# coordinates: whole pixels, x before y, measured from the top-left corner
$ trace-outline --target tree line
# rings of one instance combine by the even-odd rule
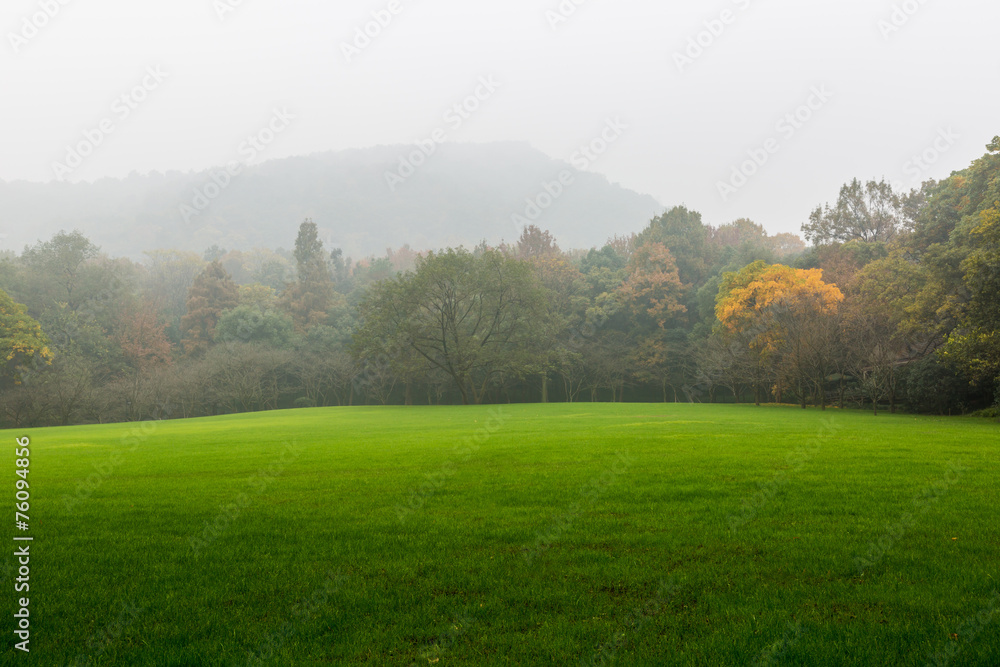
[[[844,184],[835,203],[818,206],[801,228],[810,246],[793,234],[768,235],[762,226],[744,218],[721,226],[706,225],[699,214],[680,205],[653,219],[638,233],[613,237],[601,249],[563,251],[550,233],[529,225],[515,243],[417,252],[406,246],[357,262],[324,245],[312,220],[301,223],[293,250],[228,251],[214,246],[201,255],[167,250],[148,252],[142,262],[106,256],[80,232],[65,232],[0,258],[0,419],[8,426],[110,422],[329,405],[582,401],[679,401],[779,403],[957,414],[996,406],[1000,382],[1000,137],[967,169],[903,194],[883,180]]]

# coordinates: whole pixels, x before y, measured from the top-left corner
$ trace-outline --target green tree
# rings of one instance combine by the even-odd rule
[[[908,366],[902,372],[902,383],[905,387],[905,398],[910,410],[927,414],[962,414],[974,401],[968,378],[962,371],[958,364],[935,355],[928,356]]]
[[[420,260],[415,271],[375,285],[366,296],[360,307],[362,326],[355,339],[359,356],[384,358],[405,364],[414,357],[402,353],[410,350],[422,360],[425,370],[439,369],[453,380],[465,404],[482,402],[487,389],[501,374],[508,373],[520,376],[538,372],[541,365],[535,341],[538,330],[544,326],[545,298],[529,265],[490,249],[476,257],[463,249],[432,253]]]
[[[663,403],[668,401],[667,387],[672,387],[674,403],[678,401],[677,384],[683,377],[684,357],[687,350],[687,337],[684,331],[680,329],[660,330],[658,329],[641,336],[634,348],[631,359],[636,379],[642,382],[656,386],[661,390]]]
[[[962,265],[965,272],[965,284],[971,294],[957,329],[951,333],[944,351],[945,357],[958,362],[977,384],[994,388],[996,400],[1000,401],[1000,202],[997,207],[980,213],[981,223],[973,232],[976,246]]]
[[[352,398],[352,382],[357,372],[357,365],[348,352],[351,334],[332,326],[318,325],[312,328],[296,350],[292,367],[306,403],[311,406],[346,405]]]
[[[574,351],[570,349],[572,337],[571,331],[580,327],[583,322],[588,304],[586,283],[579,269],[572,265],[565,256],[557,252],[531,252],[532,259],[528,260],[544,292],[547,302],[547,314],[544,331],[534,340],[539,349],[539,358],[544,360],[541,376],[541,401],[546,404],[549,400],[549,385],[550,373],[574,365]]]
[[[235,342],[228,345],[220,345],[213,348],[207,353],[202,363],[203,371],[208,380],[207,394],[217,409],[238,412],[278,409],[283,394],[287,391],[287,379],[290,375],[293,353],[287,350],[278,350],[260,343]]]
[[[283,290],[292,279],[294,272],[294,266],[291,258],[267,249],[256,249],[248,253],[241,254],[242,271],[246,273],[249,281],[270,287],[278,291]]]
[[[848,303],[858,302],[857,307],[862,310],[877,313],[887,322],[886,329],[889,335],[896,340],[895,346],[902,351],[912,347],[925,354],[931,351],[940,344],[942,337],[940,332],[934,325],[934,317],[939,299],[929,271],[926,267],[908,258],[902,253],[897,252],[887,257],[870,263],[853,278],[849,292]]]
[[[844,243],[854,240],[869,242],[891,242],[906,225],[905,199],[895,192],[887,181],[872,181],[862,184],[857,178],[842,187],[837,201],[833,208],[829,205],[817,207],[810,216],[809,221],[801,226],[807,240],[817,245],[838,242]]]
[[[252,284],[239,286],[239,306],[247,305],[254,306],[265,312],[269,310],[273,310],[277,305],[277,293],[273,288],[256,283]]]
[[[913,233],[907,241],[908,251],[920,257],[931,248],[953,242],[953,232],[959,231],[960,238],[980,224],[979,215],[1000,203],[1000,137],[995,137],[987,147],[987,153],[967,168],[938,183],[926,183],[921,193],[925,202],[915,219]]]
[[[1000,201],[996,207],[980,212],[981,224],[972,232],[974,248],[962,265],[965,276],[965,283],[970,295],[966,320],[968,324],[993,330],[1000,330]]]
[[[92,243],[79,231],[68,232],[60,231],[50,240],[25,249],[23,260],[33,272],[37,288],[42,288],[51,301],[68,304],[71,310],[76,310],[82,302],[79,289],[86,264],[98,255],[99,248]]]
[[[203,252],[203,258],[205,262],[211,262],[220,260],[227,254],[227,250],[215,244],[212,245]]]
[[[339,248],[334,248],[330,254],[330,261],[332,276],[335,284],[335,288],[343,293],[349,293],[351,286],[352,262],[350,258],[345,258],[343,250]]]
[[[294,325],[290,317],[275,310],[262,310],[258,305],[241,305],[223,313],[219,318],[215,331],[215,340],[219,343],[259,343],[271,348],[282,349],[291,349],[295,341]]]
[[[609,244],[604,246],[601,250],[592,249],[581,260],[580,270],[585,274],[590,274],[602,269],[612,272],[623,270],[627,264],[628,258],[618,252],[612,245]]]
[[[160,316],[166,322],[168,335],[175,343],[180,342],[180,323],[187,310],[187,302],[190,290],[196,277],[205,269],[206,263],[195,253],[172,250],[156,250],[144,253],[146,257],[141,285],[145,297],[157,304]]]
[[[709,241],[709,230],[702,222],[701,214],[681,206],[677,206],[651,221],[648,226],[637,238],[635,244],[637,248],[650,243],[659,243],[669,249],[676,262],[681,282],[686,285],[693,286],[702,284],[708,276],[710,266],[714,263],[713,250]]]
[[[294,252],[297,270],[297,280],[288,286],[282,296],[282,303],[285,309],[292,317],[298,331],[304,331],[317,324],[321,324],[327,319],[327,312],[336,300],[330,268],[316,224],[308,218],[300,225]]]

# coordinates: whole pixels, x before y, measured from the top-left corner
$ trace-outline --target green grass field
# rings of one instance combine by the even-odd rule
[[[14,529],[15,436],[31,437],[31,592],[3,597],[9,628],[20,596],[30,596],[31,654],[15,651],[9,631],[2,663],[24,665],[856,665],[1000,665],[1000,429],[989,421],[743,406],[578,404],[534,406],[315,409],[149,424],[6,431],[10,537],[23,534]],[[11,546],[1,564],[9,582],[18,566]]]

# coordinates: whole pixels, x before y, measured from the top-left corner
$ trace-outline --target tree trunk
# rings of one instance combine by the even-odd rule
[[[549,403],[548,386],[549,379],[547,373],[542,374],[542,396],[541,403]]]
[[[474,382],[470,382],[473,402],[476,405],[480,405],[484,395],[480,393],[476,386]]]
[[[412,384],[408,380],[405,384],[405,395],[404,404],[407,406],[413,406],[412,388]]]
[[[453,376],[456,383],[459,389],[462,399],[463,405],[469,405],[468,387],[466,385],[466,378],[463,377]]]

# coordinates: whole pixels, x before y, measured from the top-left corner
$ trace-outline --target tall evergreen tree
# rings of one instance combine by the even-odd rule
[[[300,226],[294,252],[298,274],[297,281],[287,286],[282,296],[282,305],[292,317],[298,331],[304,331],[317,324],[323,323],[334,301],[335,294],[330,268],[316,224],[310,219],[306,219]]]

